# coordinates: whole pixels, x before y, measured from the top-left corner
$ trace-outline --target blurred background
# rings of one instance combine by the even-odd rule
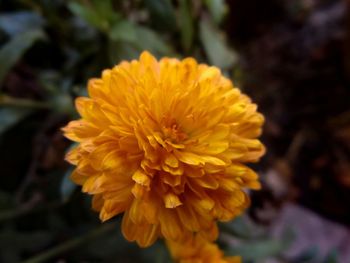
[[[101,225],[96,213],[90,210],[90,197],[82,193],[68,178],[72,168],[64,160],[64,155],[71,145],[62,135],[60,128],[70,120],[78,117],[73,105],[74,97],[86,95],[86,83],[89,78],[100,76],[101,71],[125,60],[137,58],[141,51],[148,50],[157,56],[194,57],[199,61],[217,66],[257,103],[266,120],[263,140],[268,150],[262,161],[254,166],[261,176],[263,190],[251,193],[253,205],[246,214],[229,223],[221,225],[220,245],[227,255],[241,254],[245,262],[264,263],[286,262],[291,263],[350,263],[350,1],[340,0],[134,0],[0,0],[0,262],[8,263],[25,262],[147,262],[164,263],[171,262],[163,243],[159,242],[147,249],[139,249],[136,244],[126,242],[120,232],[120,217]]]

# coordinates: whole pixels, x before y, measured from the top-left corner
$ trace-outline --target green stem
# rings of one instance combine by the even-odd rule
[[[49,109],[50,107],[50,105],[48,103],[44,102],[36,101],[28,99],[16,98],[4,95],[0,95],[0,105],[5,106],[27,107],[30,108]]]
[[[115,223],[107,223],[89,232],[85,235],[75,238],[72,239],[68,241],[63,244],[57,246],[29,259],[22,262],[23,263],[36,263],[47,262],[48,260],[53,258],[65,252],[69,251],[89,242],[94,239],[112,230],[116,227]]]

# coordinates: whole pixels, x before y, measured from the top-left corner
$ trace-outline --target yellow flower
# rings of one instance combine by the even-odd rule
[[[211,242],[204,239],[199,235],[190,237],[185,243],[171,241],[167,241],[167,245],[172,256],[176,262],[181,263],[241,263],[241,258],[238,256],[228,257],[224,257],[222,252],[216,244]]]
[[[135,241],[141,246],[150,246],[159,236],[171,240],[184,240],[191,236],[193,232],[199,232],[208,239],[216,240],[217,232],[216,220],[227,221],[241,213],[249,203],[249,199],[243,188],[259,189],[260,185],[256,173],[242,163],[257,161],[264,152],[264,147],[257,138],[260,134],[264,116],[256,112],[257,107],[251,100],[232,85],[231,81],[221,75],[220,70],[203,64],[199,64],[192,58],[181,60],[165,58],[158,61],[147,52],[143,52],[138,60],[123,62],[111,69],[103,71],[102,77],[90,80],[88,86],[89,98],[81,97],[76,99],[76,107],[82,118],[71,122],[63,129],[67,138],[79,143],[77,147],[67,154],[67,160],[77,166],[72,175],[72,180],[81,185],[83,191],[93,195],[93,208],[100,212],[100,218],[104,221],[124,212],[121,231],[128,240]]]

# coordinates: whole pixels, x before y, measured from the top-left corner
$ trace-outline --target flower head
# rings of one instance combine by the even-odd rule
[[[185,242],[183,243],[179,242],[167,241],[167,245],[172,256],[176,262],[181,263],[241,263],[241,258],[238,256],[224,257],[223,253],[216,244],[209,241],[205,239],[199,235],[194,235]]]
[[[78,143],[77,147],[69,152],[66,159],[77,167],[72,175],[72,180],[81,185],[83,191],[93,195],[93,208],[100,212],[100,218],[104,221],[124,212],[122,227],[123,234],[129,240],[136,240],[140,246],[149,246],[160,236],[170,240],[186,240],[196,231],[209,240],[214,240],[217,235],[216,220],[227,221],[239,214],[248,206],[249,199],[243,188],[259,189],[260,185],[256,173],[242,163],[257,161],[264,152],[264,147],[257,138],[260,135],[264,117],[256,111],[257,107],[249,98],[241,93],[217,68],[197,63],[192,57],[183,60],[164,58],[158,61],[147,52],[143,52],[138,60],[123,62],[111,69],[103,71],[102,77],[90,80],[88,86],[89,98],[81,97],[76,99],[76,107],[82,118],[71,122],[63,129],[66,137]]]

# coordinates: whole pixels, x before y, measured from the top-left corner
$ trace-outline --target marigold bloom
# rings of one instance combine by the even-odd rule
[[[77,166],[72,175],[72,180],[81,185],[83,191],[93,195],[93,208],[100,212],[100,218],[104,221],[116,215],[124,212],[122,227],[123,234],[130,241],[136,240],[140,246],[149,246],[160,236],[170,240],[184,240],[191,236],[193,232],[199,232],[208,239],[213,240],[217,237],[216,220],[227,221],[239,214],[248,206],[249,199],[243,188],[259,189],[260,185],[256,173],[242,163],[257,161],[264,152],[264,147],[257,138],[260,134],[264,116],[256,112],[257,107],[226,78],[222,76],[219,69],[200,64],[191,58],[181,60],[165,58],[158,61],[147,52],[143,52],[138,60],[123,62],[111,69],[103,71],[102,77],[90,80],[88,86],[89,98],[81,97],[76,99],[76,108],[81,116],[79,120],[72,121],[63,129],[67,138],[79,143],[66,157],[69,162]]]
[[[241,257],[237,256],[229,257],[224,257],[222,252],[216,244],[211,242],[204,239],[199,235],[190,237],[185,243],[171,241],[167,241],[167,245],[171,254],[175,261],[179,263],[241,263]]]

